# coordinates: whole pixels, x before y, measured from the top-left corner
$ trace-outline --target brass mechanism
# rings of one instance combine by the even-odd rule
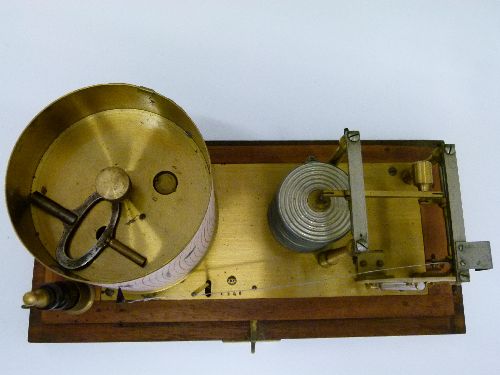
[[[47,290],[43,289],[35,289],[35,290],[25,293],[23,297],[24,306],[29,307],[34,307],[42,309],[48,306],[50,302],[50,296]]]
[[[430,192],[426,191],[390,191],[372,190],[365,191],[365,198],[398,198],[413,199],[417,198],[430,199],[441,199],[445,196],[442,192],[434,191]],[[344,197],[348,199],[350,196],[350,192],[346,190],[324,190],[317,196],[321,197],[318,199],[324,200],[325,197]]]
[[[432,163],[429,161],[418,161],[412,164],[411,168],[403,172],[402,177],[405,182],[409,184],[413,183],[422,192],[428,192],[432,188],[433,184],[433,178]]]
[[[331,249],[331,250],[324,251],[318,254],[318,263],[323,267],[329,267],[338,263],[340,259],[338,259],[346,254],[349,254],[349,248],[346,246],[335,249]]]
[[[58,100],[31,123],[14,149],[7,173],[7,204],[14,227],[25,245],[40,262],[66,279],[117,289],[117,286],[144,285],[144,289],[125,289],[124,300],[140,300],[155,293],[154,298],[171,300],[269,298],[296,298],[428,293],[424,285],[431,282],[459,283],[469,280],[469,269],[488,269],[492,267],[489,243],[466,242],[465,238],[454,146],[441,144],[426,161],[363,162],[360,132],[345,130],[330,164],[315,160],[302,164],[267,163],[245,164],[211,164],[207,148],[192,121],[177,105],[151,90],[127,85],[103,85],[78,91]],[[67,285],[53,283],[29,292],[24,296],[24,307],[82,312],[92,305],[94,288],[86,284]],[[448,243],[445,272],[429,277],[422,227],[421,204],[424,200],[444,211]],[[249,340],[254,343],[266,335],[253,319],[249,325]],[[177,271],[186,271],[171,283],[150,284]],[[433,173],[441,179],[440,190],[433,190]],[[212,239],[217,218],[214,207],[218,207],[220,226]],[[209,211],[211,226],[204,226]],[[103,294],[102,300],[114,298]]]
[[[39,288],[24,294],[23,299],[24,304],[22,308],[36,308],[42,310],[62,310],[67,313],[76,315],[81,314],[87,311],[92,307],[95,297],[94,287],[87,284],[71,282],[72,281],[60,281],[43,285]]]
[[[15,229],[24,245],[38,260],[52,271],[67,279],[131,291],[157,291],[180,282],[201,259],[208,248],[216,224],[211,164],[207,148],[197,128],[184,111],[171,100],[147,88],[124,84],[108,84],[84,88],[61,97],[36,116],[19,138],[10,158],[6,179],[6,197],[9,214]],[[195,235],[199,236],[195,252],[186,248]],[[181,265],[166,269],[177,257]],[[146,283],[142,280],[156,272]]]

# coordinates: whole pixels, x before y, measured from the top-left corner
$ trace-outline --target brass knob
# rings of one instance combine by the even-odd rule
[[[430,191],[432,187],[433,183],[433,176],[432,163],[429,161],[417,161],[411,165],[411,167],[403,172],[402,177],[403,181],[408,184],[414,184],[420,191],[425,192]]]
[[[36,290],[25,293],[23,297],[23,302],[26,307],[32,307],[43,308],[49,305],[50,301],[50,295],[46,290],[42,289],[36,289]]]
[[[95,183],[97,193],[105,199],[109,201],[116,201],[124,199],[130,189],[131,184],[130,179],[126,172],[122,168],[116,167],[109,167],[104,169],[97,175]]]

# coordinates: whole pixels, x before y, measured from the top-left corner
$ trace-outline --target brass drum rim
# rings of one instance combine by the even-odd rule
[[[147,111],[165,118],[184,130],[193,141],[201,152],[207,169],[213,195],[213,172],[207,147],[197,127],[185,111],[172,100],[150,89],[130,84],[113,83],[88,86],[71,92],[55,100],[39,112],[30,122],[20,135],[11,153],[7,167],[5,191],[9,218],[15,230],[17,236],[26,249],[42,264],[57,274],[71,280],[96,284],[110,283],[108,281],[98,280],[90,280],[83,278],[78,275],[60,268],[47,251],[40,251],[41,242],[33,246],[38,240],[28,237],[36,235],[35,228],[26,229],[24,224],[29,223],[34,227],[34,222],[27,217],[26,212],[30,210],[27,198],[34,178],[24,178],[30,181],[28,190],[24,184],[26,181],[17,182],[19,167],[26,163],[21,154],[26,151],[26,144],[30,137],[36,136],[44,126],[42,121],[48,121],[45,117],[49,118],[48,112],[54,112],[54,108],[67,106],[73,98],[87,94],[93,90],[101,90],[114,89],[123,90],[123,95],[136,92],[137,98],[144,99],[139,105],[130,107],[126,105],[96,110],[92,108],[91,112],[83,115],[78,119],[70,119],[58,130],[53,130],[55,135],[48,141],[44,151],[38,151],[39,157],[35,154],[36,161],[30,163],[32,167],[27,173],[34,172],[42,157],[60,133],[78,121],[90,115],[110,109],[135,109]],[[166,262],[145,274],[145,276],[160,269],[184,250],[180,248],[176,255]],[[196,227],[200,228],[206,219],[209,207],[204,207],[204,214]],[[116,283],[124,283],[131,280],[116,280]],[[169,117],[165,116],[168,111]],[[149,102],[145,99],[149,97]]]

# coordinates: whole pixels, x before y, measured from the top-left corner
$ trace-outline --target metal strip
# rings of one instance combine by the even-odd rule
[[[444,190],[448,199],[447,210],[448,221],[447,226],[450,249],[455,263],[455,268],[457,272],[457,282],[463,282],[470,281],[470,271],[461,269],[458,263],[457,246],[458,242],[466,242],[465,230],[460,187],[456,154],[455,145],[451,144],[444,144],[442,156],[443,160],[442,170]]]
[[[366,208],[365,190],[361,146],[360,135],[359,131],[350,131],[345,128],[344,135],[344,139],[346,143],[347,160],[348,164],[350,193],[351,215],[351,222],[353,238],[354,252],[357,253],[365,252],[369,250],[368,228]]]

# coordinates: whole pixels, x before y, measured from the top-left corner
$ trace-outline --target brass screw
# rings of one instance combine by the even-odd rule
[[[237,282],[237,280],[235,276],[229,276],[227,279],[227,283],[230,285],[235,285]]]

